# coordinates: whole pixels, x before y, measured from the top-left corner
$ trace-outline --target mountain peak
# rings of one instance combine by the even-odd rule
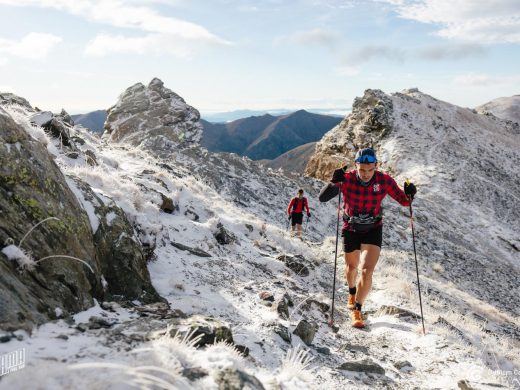
[[[288,114],[277,116],[267,114],[239,119],[225,124],[216,124],[204,123],[204,130],[202,143],[209,151],[230,152],[247,156],[255,160],[264,159],[273,159],[295,147],[311,142],[317,141],[328,131],[340,122],[341,118],[310,113],[305,110],[299,110]]]
[[[289,116],[294,116],[309,115],[310,113],[304,109],[299,109],[301,110],[294,111],[293,113],[289,114]]]
[[[163,81],[156,77],[154,77],[151,81],[148,86],[148,88],[157,87],[162,88],[164,85]]]
[[[170,149],[175,145],[179,146],[198,145],[203,128],[199,122],[200,116],[199,111],[185,103],[184,99],[166,87],[160,79],[154,78],[146,87],[141,83],[136,83],[123,92],[115,105],[108,110],[108,115],[106,120],[104,138],[113,142],[125,142],[133,145],[146,144],[153,149],[161,150]]]

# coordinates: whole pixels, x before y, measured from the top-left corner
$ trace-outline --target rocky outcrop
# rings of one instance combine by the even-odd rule
[[[16,95],[12,93],[1,93],[0,91],[0,105],[14,105],[23,107],[32,110],[32,107],[28,101],[24,98]]]
[[[151,284],[149,272],[146,265],[145,251],[135,238],[134,231],[123,210],[111,202],[104,201],[86,184],[76,180],[77,186],[85,200],[93,205],[98,221],[98,225],[93,236],[93,240],[101,274],[103,275],[105,284],[103,298],[105,300],[119,300],[123,299],[138,300],[144,303],[149,303],[163,300],[157,293]]]
[[[4,252],[0,251],[0,328],[6,330],[22,328],[30,330],[34,324],[39,324],[54,318],[60,313],[64,316],[93,306],[93,297],[102,299],[106,296],[118,296],[122,299],[140,299],[145,302],[161,299],[151,285],[142,251],[134,238],[133,229],[119,208],[106,206],[98,199],[99,208],[95,209],[100,221],[95,229],[78,200],[79,193],[75,193],[52,158],[44,144],[34,139],[0,107],[0,244]],[[96,197],[87,185],[78,186],[82,188],[83,197]],[[51,119],[63,129],[67,127],[57,116]],[[38,259],[59,255],[36,263]],[[53,217],[40,225],[36,225],[48,217]],[[106,216],[112,214],[109,223]],[[36,228],[25,237],[32,227]]]
[[[215,380],[218,385],[218,390],[240,390],[244,389],[253,390],[264,390],[264,387],[260,381],[255,377],[246,373],[246,372],[232,368],[227,368],[222,370],[216,375]]]
[[[154,78],[148,86],[138,83],[130,87],[120,95],[118,102],[112,107],[108,111],[103,138],[111,142],[122,142],[134,145],[142,145],[156,152],[168,152],[174,148],[198,145],[202,132],[202,126],[199,122],[200,114],[196,109],[188,105],[181,97],[165,87],[161,80]]]
[[[44,146],[30,137],[4,110],[0,108],[0,207],[2,214],[0,221],[0,243],[3,247],[10,243],[15,244],[38,260],[46,256],[64,254],[82,259],[97,271],[93,241],[83,238],[92,236],[91,229],[86,214],[82,212],[77,200],[66,184],[65,179]],[[16,262],[10,260],[2,253],[0,257],[0,327],[6,329],[15,328],[41,322],[54,316],[55,309],[60,308],[69,313],[85,309],[93,304],[92,295],[96,295],[96,286],[95,279],[88,269],[79,262],[62,259],[49,259],[40,263],[34,272],[19,273]],[[59,218],[43,224],[35,230],[20,244],[23,237],[35,224],[50,216]]]
[[[391,98],[380,90],[367,89],[362,97],[354,100],[352,113],[348,116],[337,126],[327,133],[317,145],[315,151],[305,169],[305,175],[327,180],[331,177],[333,170],[344,165],[350,165],[357,150],[366,147],[372,147],[377,150],[380,140],[392,131],[392,116],[393,106]]]

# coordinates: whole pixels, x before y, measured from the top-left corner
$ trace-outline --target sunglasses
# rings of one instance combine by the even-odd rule
[[[354,161],[357,163],[373,163],[377,162],[375,156],[369,155],[364,155],[359,157]]]

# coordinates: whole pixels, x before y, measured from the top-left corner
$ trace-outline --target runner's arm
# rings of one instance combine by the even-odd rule
[[[388,176],[388,181],[389,185],[387,190],[389,195],[400,204],[403,206],[408,206],[410,205],[410,201],[402,189],[398,186],[396,182],[392,177]]]
[[[339,187],[340,183],[329,183],[324,186],[320,192],[319,197],[319,201],[322,202],[326,202],[332,199],[339,194]]]
[[[292,208],[295,202],[295,198],[292,198],[288,206],[287,210],[287,214],[291,216]]]

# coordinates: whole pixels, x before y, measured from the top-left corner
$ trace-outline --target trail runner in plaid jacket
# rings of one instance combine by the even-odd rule
[[[409,206],[416,192],[416,188],[413,183],[405,183],[405,191],[401,190],[393,178],[389,175],[377,170],[377,158],[373,149],[367,148],[357,152],[355,159],[356,170],[346,171],[346,167],[335,170],[331,182],[322,189],[319,199],[324,202],[336,197],[340,191],[344,202],[342,238],[346,266],[345,277],[349,287],[349,294],[347,307],[352,310],[352,326],[363,329],[364,323],[361,313],[362,305],[367,296],[372,284],[372,275],[379,258],[382,242],[382,209],[381,204],[385,196],[389,195],[403,206]],[[358,263],[362,261],[362,273],[356,285]]]

